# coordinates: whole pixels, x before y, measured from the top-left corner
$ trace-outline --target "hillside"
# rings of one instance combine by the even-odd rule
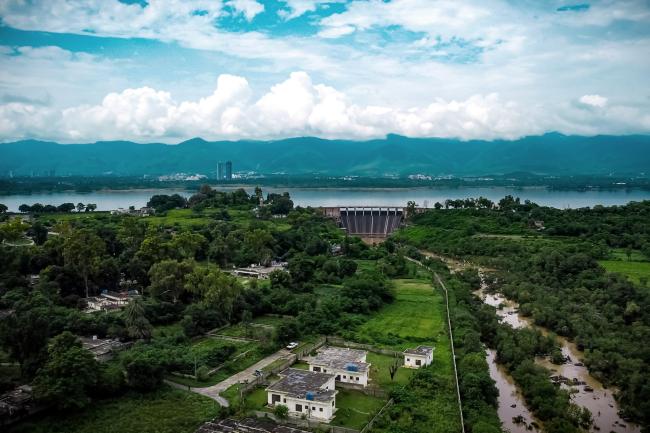
[[[0,144],[0,175],[7,175],[11,170],[16,176],[55,171],[57,175],[93,175],[110,174],[123,175],[164,174],[178,172],[196,172],[213,176],[219,160],[232,160],[235,171],[255,171],[263,173],[285,172],[291,174],[318,173],[336,175],[372,175],[424,173],[435,175],[477,175],[519,172],[553,175],[599,174],[635,175],[647,172],[650,167],[650,136],[597,136],[593,137],[571,136],[552,133],[509,141],[465,141],[435,138],[419,139],[390,135],[386,138],[366,141],[330,140],[309,137],[267,141],[226,141],[208,142],[198,138],[171,145],[157,143],[143,144],[123,141],[82,144],[63,144],[31,140]]]

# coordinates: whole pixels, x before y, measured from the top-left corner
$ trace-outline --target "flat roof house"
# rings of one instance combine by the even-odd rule
[[[317,355],[307,359],[311,371],[316,372],[321,372],[335,375],[335,380],[339,382],[359,385],[365,387],[368,383],[368,375],[371,364],[365,362],[367,351],[346,348],[326,347],[318,351]]]
[[[404,366],[411,368],[418,368],[432,364],[433,354],[434,348],[427,346],[418,346],[417,348],[411,349],[406,349],[404,352]]]
[[[290,416],[304,416],[328,423],[334,416],[336,405],[335,375],[290,368],[280,373],[281,379],[271,385],[266,389],[268,406],[283,405],[288,407]]]
[[[101,339],[94,336],[91,338],[83,337],[79,337],[83,347],[92,353],[96,360],[100,362],[104,362],[112,359],[115,353],[116,352],[123,349],[125,345],[117,340],[111,339]]]

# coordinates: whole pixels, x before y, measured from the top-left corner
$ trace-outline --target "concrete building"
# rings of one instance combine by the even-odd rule
[[[94,336],[91,338],[83,337],[79,337],[83,347],[92,353],[96,360],[100,362],[105,362],[113,358],[115,352],[123,349],[125,345],[117,340],[109,339],[101,339]]]
[[[232,181],[232,163],[231,161],[227,161],[225,164],[225,179],[230,181],[231,179]]]
[[[261,279],[268,279],[271,272],[278,270],[285,270],[287,266],[287,262],[277,262],[273,261],[270,266],[252,265],[242,268],[236,268],[231,271],[232,275],[238,276]]]
[[[321,372],[335,375],[335,380],[339,382],[359,385],[365,387],[368,385],[368,376],[370,369],[370,364],[366,362],[366,351],[346,348],[330,347],[325,347],[317,352],[316,356],[307,359],[309,366],[311,372]]]
[[[304,370],[289,368],[280,373],[281,379],[267,387],[267,402],[269,406],[284,405],[288,407],[289,415],[316,419],[327,423],[333,418],[336,411],[336,403],[335,376],[331,374],[321,373]]]
[[[417,348],[411,349],[406,349],[404,352],[404,366],[411,368],[418,368],[430,365],[432,361],[434,348],[427,346],[418,346]]]
[[[217,173],[217,178],[220,180],[228,180],[228,181],[232,180],[233,176],[232,175],[232,162],[227,160],[224,164],[224,162],[218,162]]]

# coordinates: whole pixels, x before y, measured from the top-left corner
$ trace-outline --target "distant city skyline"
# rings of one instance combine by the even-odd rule
[[[393,133],[414,137],[455,137],[463,139],[514,138],[554,131],[578,135],[650,133],[650,4],[645,0],[626,0],[513,2],[504,0],[463,1],[411,0],[217,0],[213,1],[57,0],[30,2],[7,0],[0,3],[0,141],[35,138],[69,143],[108,140],[173,143],[196,136],[208,139],[273,139],[302,136],[357,139],[377,138]]]

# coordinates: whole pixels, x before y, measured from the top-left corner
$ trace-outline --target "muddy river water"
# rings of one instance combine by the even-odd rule
[[[618,407],[613,395],[613,389],[606,389],[600,382],[590,375],[583,363],[583,355],[573,343],[561,337],[556,337],[567,362],[561,365],[552,364],[547,357],[537,357],[536,363],[548,369],[554,377],[562,382],[560,386],[570,391],[574,403],[591,411],[594,422],[591,428],[592,432],[640,433],[640,427],[624,420],[618,415]],[[493,350],[487,350],[487,358],[490,368],[490,374],[500,391],[498,413],[504,427],[512,433],[528,432],[527,425],[540,424],[525,407],[523,398],[509,375],[504,368],[495,362],[495,354]],[[534,324],[528,319],[518,314],[518,305],[497,293],[486,293],[483,288],[474,293],[485,303],[495,307],[501,322],[506,323],[515,328],[534,327],[546,334],[547,330]],[[512,418],[521,416],[525,423],[515,423]]]

